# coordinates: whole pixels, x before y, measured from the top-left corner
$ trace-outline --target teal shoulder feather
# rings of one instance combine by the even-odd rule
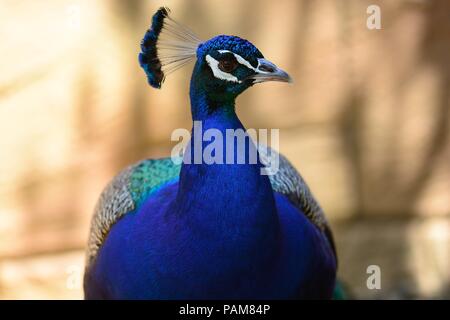
[[[126,214],[138,208],[146,198],[168,183],[174,182],[178,179],[181,166],[173,162],[171,158],[164,158],[160,159],[150,159],[139,162],[126,168],[117,175],[106,187],[103,191],[96,205],[91,223],[87,253],[87,266],[92,262],[113,224]]]
[[[145,199],[153,193],[157,191],[168,183],[175,182],[179,176],[181,165],[174,163],[171,158],[163,158],[155,160],[151,159],[138,163],[133,169],[128,185],[128,189],[136,206],[139,207]]]

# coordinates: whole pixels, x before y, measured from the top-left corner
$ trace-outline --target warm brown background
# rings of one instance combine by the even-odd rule
[[[251,89],[239,99],[239,115],[248,128],[280,128],[281,149],[303,174],[330,218],[337,240],[340,258],[340,275],[358,298],[450,298],[449,100],[450,94],[450,0],[365,1],[361,0],[196,1],[52,0],[34,1],[1,0],[0,8],[0,298],[81,298],[80,278],[90,216],[97,197],[108,180],[124,166],[141,158],[168,155],[171,147],[170,134],[176,127],[190,128],[188,82],[192,65],[170,76],[161,92],[150,88],[137,62],[140,41],[155,10],[161,5],[169,5],[175,18],[190,27],[203,39],[222,33],[239,35],[251,40],[270,59],[291,73],[295,80],[294,85],[264,84]],[[382,31],[366,29],[367,6],[378,3],[382,10]],[[382,273],[382,290],[368,290],[366,268],[370,264],[380,265]]]

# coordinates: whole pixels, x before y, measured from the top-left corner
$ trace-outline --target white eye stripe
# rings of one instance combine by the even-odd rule
[[[221,71],[218,66],[219,65],[219,61],[218,61],[209,55],[206,55],[205,59],[210,67],[215,77],[219,79],[231,82],[239,83],[243,82],[238,79],[238,78],[231,74]]]
[[[209,55],[207,55],[206,60],[208,64],[213,72],[214,76],[219,79],[239,83],[243,83],[238,78],[231,74],[223,71],[219,69],[218,64],[219,66],[219,61],[218,61]],[[259,71],[259,67],[261,63],[260,59],[258,59],[258,65],[255,69],[248,61],[241,56],[231,51],[227,50],[218,50],[219,53],[229,53],[233,54],[236,59],[238,63],[258,73],[266,74],[271,72],[260,70]]]
[[[233,54],[238,62],[239,63],[256,72],[257,73],[263,74],[267,74],[271,73],[270,71],[266,71],[262,70],[259,69],[262,61],[266,61],[263,59],[258,59],[258,65],[256,68],[251,65],[248,61],[239,55],[235,53],[228,50],[218,50],[219,53],[229,53]],[[273,67],[275,67],[274,64]]]
[[[256,72],[260,72],[256,69],[258,68],[253,67],[249,62],[239,55],[230,51],[226,50],[218,50],[219,53],[232,53],[235,57],[238,62],[239,63],[252,70]]]

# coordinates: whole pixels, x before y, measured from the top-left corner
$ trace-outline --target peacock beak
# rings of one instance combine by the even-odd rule
[[[260,58],[258,61],[258,66],[255,70],[255,74],[252,75],[248,78],[255,80],[254,83],[258,83],[270,81],[275,81],[292,83],[293,81],[289,74],[283,70],[279,68],[271,62],[265,59]]]

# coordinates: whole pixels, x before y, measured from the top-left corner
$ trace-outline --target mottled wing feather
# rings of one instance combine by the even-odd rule
[[[308,186],[300,174],[284,156],[269,147],[259,144],[258,149],[260,157],[262,163],[266,165],[273,161],[279,156],[279,170],[273,175],[269,175],[272,187],[274,191],[283,194],[302,212],[306,215],[308,219],[316,225],[319,229],[323,231],[329,242],[337,262],[337,255],[334,238],[324,213],[320,206],[314,197]]]
[[[259,145],[258,149],[260,156],[261,162],[266,165],[272,161],[279,157],[279,170],[274,174],[269,176],[273,190],[276,192],[283,194],[296,206],[318,227],[323,231],[328,225],[326,218],[323,211],[318,203],[315,199],[307,184],[298,172],[284,156],[269,147]]]
[[[127,188],[128,182],[135,166],[129,166],[116,176],[106,187],[100,196],[100,197],[94,210],[94,214],[92,218],[90,232],[88,242],[87,259],[89,264],[96,255],[111,226],[121,217],[128,212],[134,210],[134,203],[131,195]]]

